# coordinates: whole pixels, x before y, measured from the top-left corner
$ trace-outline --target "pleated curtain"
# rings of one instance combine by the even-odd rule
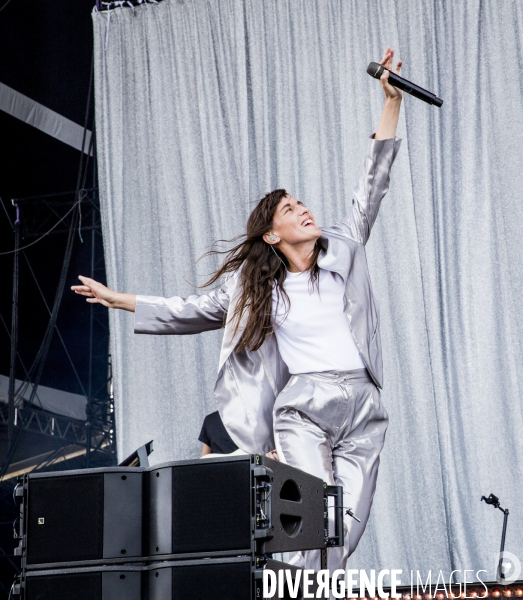
[[[216,240],[239,236],[256,201],[271,189],[283,187],[308,206],[321,224],[331,224],[343,215],[363,163],[368,137],[377,127],[383,103],[382,86],[365,73],[369,61],[379,61],[388,44],[404,62],[402,75],[437,94],[445,101],[441,109],[405,96],[398,132],[403,142],[367,251],[373,287],[380,306],[385,375],[383,401],[391,418],[369,525],[348,566],[353,569],[402,569],[401,583],[410,584],[410,571],[448,577],[451,570],[473,570],[466,577],[494,580],[503,515],[479,499],[494,492],[511,512],[505,549],[523,558],[523,464],[522,367],[523,221],[523,58],[522,54],[523,4],[517,0],[372,0],[164,0],[158,3],[94,13],[97,146],[108,286],[120,291],[167,296],[205,292],[197,288],[218,264],[218,258],[197,260]],[[133,314],[110,311],[119,456],[124,457],[140,445],[154,438],[153,463],[199,456],[198,434],[205,415],[215,409],[212,393],[216,376],[221,331],[182,337],[133,335]]]

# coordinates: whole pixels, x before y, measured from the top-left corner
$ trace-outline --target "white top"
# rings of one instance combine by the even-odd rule
[[[345,287],[343,279],[340,275],[324,269],[320,269],[319,278],[319,293],[317,285],[312,286],[309,271],[297,273],[287,272],[284,288],[290,299],[290,309],[285,319],[285,314],[288,307],[283,298],[278,299],[276,285],[273,289],[272,300],[272,317],[279,349],[282,359],[287,365],[291,374],[337,370],[341,371],[365,368],[352,334],[347,318],[344,313],[344,293]]]

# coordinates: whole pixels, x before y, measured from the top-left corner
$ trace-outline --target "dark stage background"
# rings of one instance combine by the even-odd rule
[[[85,122],[92,54],[92,0],[49,0],[37,2],[29,0],[11,0],[0,13],[0,82],[82,126]],[[0,110],[0,196],[12,222],[16,215],[10,199],[76,190],[81,152]],[[54,334],[41,379],[43,385],[78,394],[87,388],[89,375],[89,309],[79,310],[80,299],[68,291],[79,273],[89,273],[91,258],[91,232],[83,232],[84,244],[76,234],[65,290],[58,317],[57,325],[78,374],[74,373],[59,339]],[[19,317],[17,379],[24,379],[23,363],[29,369],[41,344],[49,319],[49,315],[24,258],[20,255]],[[48,305],[52,307],[63,261],[67,233],[47,236],[25,252]],[[13,480],[0,483],[0,598],[6,598],[14,574],[12,525],[16,511],[11,496]],[[9,377],[13,255],[0,255],[0,375]],[[92,389],[104,389],[107,375],[108,339],[106,310],[95,313]],[[26,430],[21,437],[12,462],[17,462],[58,448],[63,441]],[[12,251],[14,243],[13,230],[4,210],[0,207],[0,252]],[[94,240],[98,266],[97,276],[104,280],[102,237],[96,234]],[[4,462],[7,449],[7,427],[0,424],[0,463]],[[79,468],[85,464],[85,454],[56,466],[53,468]],[[93,163],[90,159],[85,186],[92,187],[94,182]],[[58,219],[51,213],[43,211],[40,218],[47,217],[50,228]],[[87,123],[89,131],[93,126],[93,103]],[[20,241],[22,246],[35,240],[31,238]]]

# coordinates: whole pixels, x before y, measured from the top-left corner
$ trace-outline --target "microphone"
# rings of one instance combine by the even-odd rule
[[[376,79],[380,79],[385,70],[389,71],[389,76],[388,80],[391,85],[400,89],[410,94],[419,99],[441,108],[443,101],[434,94],[401,77],[398,75],[387,69],[382,65],[372,61],[367,68],[367,73]]]

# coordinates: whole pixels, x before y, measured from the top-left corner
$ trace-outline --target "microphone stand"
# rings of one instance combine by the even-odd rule
[[[499,500],[495,495],[491,494],[487,499],[485,496],[481,496],[481,501],[484,501],[488,504],[492,505],[502,511],[504,515],[503,527],[502,532],[500,552],[500,557],[498,567],[498,579],[505,579],[505,575],[503,565],[503,555],[505,543],[507,525],[509,510],[501,508]]]

